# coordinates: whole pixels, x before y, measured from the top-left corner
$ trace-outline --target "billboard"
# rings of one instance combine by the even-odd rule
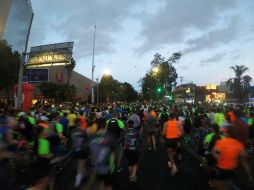
[[[43,67],[50,66],[63,65],[70,64],[70,63],[72,56],[74,42],[64,42],[66,43],[61,43],[45,45],[39,46],[31,47],[30,51],[28,55],[27,67]]]
[[[35,82],[33,83],[40,82],[48,82],[49,80],[49,69],[45,69],[39,68],[41,69],[27,69],[27,77],[28,82]]]
[[[206,87],[207,90],[216,90],[217,89],[217,85],[213,84],[207,84]]]
[[[206,97],[206,101],[209,102],[214,102],[212,101],[217,102],[221,102],[225,101],[226,97],[226,94],[224,93],[212,93],[211,95],[207,95]]]

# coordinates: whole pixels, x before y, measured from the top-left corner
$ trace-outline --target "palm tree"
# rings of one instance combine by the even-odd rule
[[[247,99],[250,88],[250,83],[252,80],[252,78],[248,75],[243,76],[246,71],[248,71],[248,69],[246,66],[242,65],[236,65],[230,67],[235,73],[235,77],[228,80],[227,83],[229,85],[230,89],[233,93],[235,99],[239,102],[241,102]]]

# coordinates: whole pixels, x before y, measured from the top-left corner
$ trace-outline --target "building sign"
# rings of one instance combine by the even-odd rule
[[[56,79],[59,83],[62,82],[63,82],[64,78],[63,73],[57,73],[56,75]]]
[[[32,46],[28,57],[27,67],[40,67],[53,66],[70,64],[71,62],[73,48],[74,42],[68,42],[64,43],[61,43],[45,45],[33,47]]]
[[[217,89],[217,85],[213,84],[207,84],[206,87],[207,90],[216,90]]]
[[[27,74],[28,82],[48,82],[49,80],[49,69],[27,69]]]
[[[226,97],[226,94],[224,93],[212,93],[211,95],[207,95],[206,97],[206,101],[209,102],[218,102],[219,103],[225,101]]]

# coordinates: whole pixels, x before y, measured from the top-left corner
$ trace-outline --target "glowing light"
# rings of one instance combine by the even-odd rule
[[[33,99],[32,102],[33,105],[37,103],[37,100],[35,99]]]
[[[217,88],[218,87],[214,84],[207,84],[206,87],[207,90],[216,90]]]
[[[103,75],[107,76],[111,75],[111,74],[110,70],[106,69],[103,71]]]
[[[159,68],[158,67],[154,67],[152,71],[155,73],[158,73],[159,72]]]

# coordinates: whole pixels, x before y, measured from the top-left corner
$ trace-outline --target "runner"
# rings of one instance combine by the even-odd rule
[[[70,135],[69,133],[70,136],[72,132],[72,130],[76,128],[77,116],[78,115],[74,114],[74,110],[70,110],[72,111],[68,114],[67,118],[68,122],[69,131]]]
[[[86,163],[86,161],[89,155],[88,144],[88,138],[86,132],[82,127],[82,123],[78,128],[74,130],[71,137],[72,141],[72,147],[74,159],[78,160],[77,161],[77,172],[75,180],[75,187],[77,190],[80,186],[82,180],[87,174],[85,169]]]
[[[121,167],[122,158],[123,154],[123,133],[125,129],[125,127],[124,123],[120,120],[118,118],[117,112],[113,112],[112,114],[112,118],[106,122],[107,128],[108,133],[111,134],[114,139],[115,137],[115,140],[117,143],[116,157],[117,163],[117,172],[121,172],[122,168]]]
[[[216,169],[215,167],[212,173],[211,171],[211,183],[214,187],[216,189],[220,190],[224,190],[231,189],[230,185],[230,181],[231,181],[234,175],[234,170],[237,168],[238,164],[238,160],[240,160],[249,180],[249,181],[253,181],[253,179],[251,175],[250,168],[246,159],[247,158],[247,154],[245,150],[244,145],[234,137],[235,133],[234,132],[234,127],[230,126],[228,126],[227,133],[225,137],[224,138],[217,141],[214,147],[213,152],[214,155],[217,160]]]
[[[156,141],[155,137],[156,133],[156,127],[157,121],[155,117],[151,114],[151,111],[148,111],[146,117],[144,125],[143,130],[145,136],[146,142],[147,150],[151,151],[153,149],[155,152],[156,150]]]
[[[139,133],[138,131],[134,126],[134,121],[130,120],[128,122],[128,127],[126,131],[125,130],[124,141],[124,153],[128,162],[129,176],[129,180],[133,182],[134,182],[137,180],[137,176],[138,158],[139,157],[138,144]]]
[[[94,163],[95,170],[98,181],[99,179],[100,185],[100,190],[111,190],[112,188],[113,181],[112,179],[112,175],[115,169],[115,159],[116,143],[112,137],[110,133],[107,133],[106,122],[106,120],[102,118],[98,120],[98,132],[97,132],[95,137],[93,138],[89,144],[90,149]]]
[[[169,117],[169,121],[164,124],[163,134],[165,138],[165,145],[167,149],[168,159],[168,166],[171,170],[171,175],[175,175],[175,174],[178,170],[178,169],[174,160],[174,154],[178,152],[178,148],[180,147],[180,138],[182,135],[182,131],[173,113],[171,113]]]

